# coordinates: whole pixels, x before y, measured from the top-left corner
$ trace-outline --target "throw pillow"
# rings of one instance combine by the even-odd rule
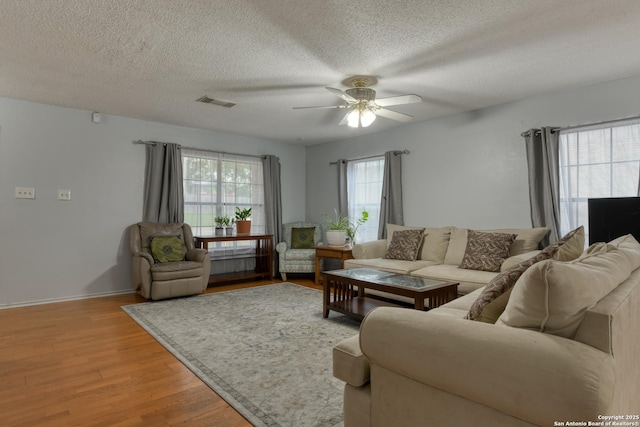
[[[459,266],[460,268],[494,272],[499,272],[502,263],[509,255],[510,248],[516,238],[516,234],[478,232],[473,230],[468,231],[467,245],[462,262]]]
[[[391,242],[384,257],[386,259],[392,259],[412,261],[416,260],[424,235],[424,229],[417,229],[413,230],[394,231]]]
[[[548,252],[542,251],[533,257],[507,269],[499,274],[489,282],[472,305],[465,318],[467,319],[491,323],[495,323],[502,313],[508,302],[508,296],[511,290],[517,281],[528,268],[538,262],[549,259],[553,256],[553,252]]]
[[[563,262],[551,259],[537,263],[525,272],[514,287],[504,312],[498,319],[497,324],[534,330],[573,339],[587,311],[629,277],[632,271],[640,267],[640,245],[635,241],[624,247],[604,246],[595,247],[588,253],[573,261]]]
[[[488,283],[471,307],[465,318],[490,323],[495,323],[505,309],[511,289],[526,270],[537,262],[553,258],[553,259],[566,260],[570,257],[576,258],[581,254],[584,241],[584,228],[581,226],[568,233],[556,242],[548,246],[535,256],[521,262],[505,270]],[[557,255],[563,250],[562,256]]]
[[[315,227],[299,228],[293,227],[291,233],[291,249],[312,249],[314,246],[314,237]]]
[[[185,249],[179,236],[155,236],[151,238],[151,245],[150,245],[152,256],[157,263],[170,262],[175,262],[184,260],[185,253]]]
[[[557,247],[558,249],[554,254],[553,259],[561,261],[571,261],[579,257],[584,251],[585,238],[584,227],[580,225],[579,227],[571,231],[556,242],[548,246],[545,250],[551,250],[551,248]]]

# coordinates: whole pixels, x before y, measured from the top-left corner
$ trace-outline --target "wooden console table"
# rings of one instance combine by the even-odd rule
[[[208,282],[209,284],[227,281],[249,279],[261,277],[265,277],[271,280],[273,279],[273,235],[269,234],[260,235],[246,234],[241,234],[230,236],[194,236],[195,240],[196,246],[208,250],[210,243],[246,241],[255,241],[255,251],[251,251],[250,253],[228,254],[223,250],[210,252],[212,264],[210,277]],[[215,266],[216,262],[235,260],[241,259],[255,259],[255,268],[251,270],[223,273],[215,273]],[[220,255],[215,253],[220,251]]]
[[[353,259],[352,249],[344,246],[319,245],[315,247],[315,284],[320,285],[321,283],[321,259],[324,258],[336,259],[340,260],[341,268],[344,269],[344,260]]]

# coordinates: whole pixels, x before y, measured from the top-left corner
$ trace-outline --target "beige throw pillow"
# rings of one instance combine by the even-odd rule
[[[490,281],[472,305],[465,318],[490,323],[495,323],[504,310],[508,301],[508,296],[511,290],[517,281],[527,269],[536,263],[542,261],[549,259],[553,256],[553,252],[547,252],[543,251],[532,257],[502,272]]]
[[[516,234],[478,232],[473,230],[468,230],[467,245],[463,259],[459,267],[465,269],[469,269],[494,272],[499,272],[502,263],[509,255],[509,250],[515,239]]]
[[[640,267],[640,244],[632,237],[624,240],[624,244],[617,246],[609,245],[605,247],[599,246],[576,260],[567,262],[548,260],[537,263],[525,271],[514,287],[504,312],[495,323],[544,332],[568,338],[573,338],[586,312],[621,283],[628,278],[632,271]]]
[[[414,261],[416,260],[424,235],[424,229],[416,229],[412,230],[394,231],[391,242],[384,257],[386,259],[392,259]]]
[[[466,318],[471,320],[475,320],[490,323],[495,323],[504,310],[508,301],[509,295],[511,290],[517,281],[528,268],[538,262],[553,258],[558,259],[557,254],[563,250],[565,246],[569,246],[569,249],[565,250],[562,256],[563,260],[577,253],[574,258],[580,256],[584,241],[584,229],[581,225],[579,228],[568,233],[556,242],[550,245],[538,254],[511,267],[503,271],[493,279],[489,283],[471,306]],[[581,252],[576,252],[579,246]]]

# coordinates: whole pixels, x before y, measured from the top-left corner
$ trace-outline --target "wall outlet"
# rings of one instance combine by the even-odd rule
[[[71,191],[69,190],[58,190],[58,200],[67,201],[71,200]]]
[[[21,187],[16,187],[15,190],[15,198],[20,199],[35,199],[35,189],[33,188]]]

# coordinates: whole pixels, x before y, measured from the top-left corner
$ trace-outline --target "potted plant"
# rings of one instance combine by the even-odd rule
[[[235,216],[237,227],[237,234],[249,234],[251,229],[251,220],[249,219],[251,215],[251,208],[247,208],[241,209],[240,207],[236,207]]]
[[[233,225],[234,225],[236,221],[235,218],[232,218],[226,217],[227,221],[226,225],[225,223],[226,235],[229,236],[233,234]]]
[[[361,217],[355,220],[351,220],[348,216],[343,216],[338,213],[337,210],[334,210],[334,217],[327,214],[324,215],[324,219],[327,225],[327,244],[334,246],[341,246],[345,244],[347,237],[353,242],[359,226],[365,223],[368,219],[369,215],[367,211],[363,211]]]
[[[224,232],[224,224],[226,220],[224,216],[217,216],[214,218],[215,226],[215,236],[222,236]]]

